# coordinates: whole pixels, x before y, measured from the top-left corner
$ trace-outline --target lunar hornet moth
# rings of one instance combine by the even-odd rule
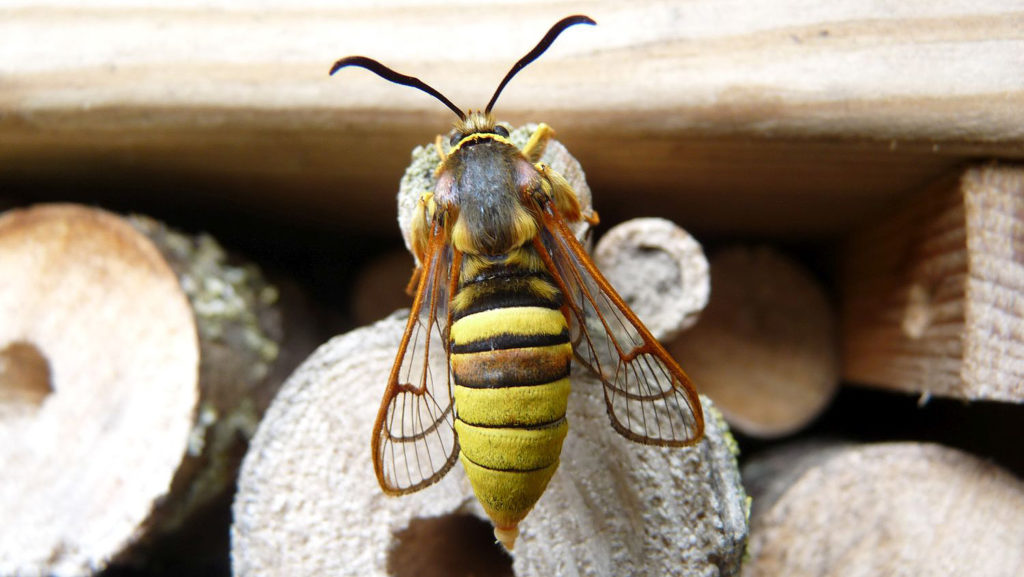
[[[630,440],[651,445],[682,446],[699,442],[704,426],[700,401],[688,377],[608,283],[569,228],[582,219],[596,225],[596,214],[582,211],[575,192],[565,178],[539,160],[554,131],[541,123],[521,150],[510,141],[507,129],[496,123],[490,112],[503,88],[515,74],[542,54],[567,27],[596,22],[581,14],[562,19],[506,74],[483,111],[463,112],[438,91],[414,77],[403,75],[367,57],[352,56],[336,61],[330,74],[349,66],[362,67],[390,81],[422,90],[445,104],[458,116],[447,153],[439,140],[436,189],[422,193],[411,228],[411,247],[419,263],[409,287],[416,290],[411,312],[372,433],[372,457],[377,478],[385,494],[400,495],[423,489],[442,478],[460,458],[478,500],[493,522],[497,539],[512,550],[521,522],[541,496],[559,464],[562,443],[568,431],[566,413],[572,357],[602,381],[608,414],[615,430]]]

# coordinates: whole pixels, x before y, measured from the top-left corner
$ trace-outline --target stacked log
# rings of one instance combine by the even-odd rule
[[[255,268],[229,265],[222,249],[209,236],[185,237],[141,216],[127,219],[100,210],[73,205],[41,205],[0,215],[0,442],[0,514],[5,526],[0,544],[0,575],[84,575],[116,563],[128,563],[144,544],[174,531],[216,497],[231,489],[242,452],[277,384],[271,377],[283,341],[276,293]]]

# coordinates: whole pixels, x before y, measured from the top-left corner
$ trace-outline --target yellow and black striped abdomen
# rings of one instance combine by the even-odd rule
[[[561,313],[562,296],[530,248],[496,263],[467,255],[458,293],[453,300],[450,355],[455,385],[456,427],[461,447],[460,456],[479,501],[499,529],[514,529],[539,499],[559,463],[561,447],[567,431],[566,412],[572,351],[565,316]]]

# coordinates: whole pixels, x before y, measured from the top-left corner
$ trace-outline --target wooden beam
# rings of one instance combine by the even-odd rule
[[[504,94],[497,111],[515,118],[540,109],[578,117],[577,126],[617,124],[625,117],[631,130],[655,134],[768,135],[779,137],[859,136],[881,141],[923,140],[1020,148],[1024,133],[1020,105],[1024,96],[1020,54],[1024,52],[1024,12],[1002,2],[941,1],[895,9],[842,0],[814,11],[782,1],[728,8],[710,0],[691,3],[683,10],[673,2],[649,1],[618,5],[549,6],[544,3],[477,3],[454,10],[449,4],[350,6],[271,2],[248,8],[217,10],[215,2],[199,2],[172,9],[141,0],[127,3],[67,1],[3,9],[5,87],[0,102],[6,110],[49,115],[53,128],[87,124],[88,112],[127,108],[128,112],[108,116],[102,124],[113,130],[167,120],[217,122],[218,118],[189,118],[187,111],[209,109],[324,111],[321,120],[339,122],[337,112],[362,112],[345,118],[356,126],[371,128],[402,110],[442,119],[449,113],[430,98],[356,70],[328,79],[328,67],[338,56],[367,53],[404,72],[422,77],[463,106],[481,107],[506,69],[535,43],[554,21],[572,10],[586,11],[600,23],[596,29],[572,28]],[[130,113],[154,107],[165,108],[162,116]],[[7,121],[45,127],[22,115]]]
[[[170,182],[195,192],[190,203],[216,196],[226,203],[328,218],[353,226],[383,228],[393,213],[391,197],[410,148],[446,129],[452,116],[431,98],[355,69],[328,78],[328,65],[340,56],[364,52],[435,85],[461,106],[481,107],[504,72],[558,18],[575,11],[590,13],[600,26],[568,30],[542,59],[518,76],[501,97],[496,113],[512,122],[545,121],[554,126],[605,197],[604,206],[631,217],[654,213],[714,231],[783,234],[835,234],[898,194],[940,174],[969,155],[1024,156],[1024,34],[1024,13],[1001,2],[939,1],[899,9],[843,0],[810,10],[806,4],[780,1],[730,7],[706,0],[686,4],[651,0],[625,4],[477,3],[385,6],[261,3],[258,7],[219,9],[211,1],[170,8],[149,3],[65,2],[0,8],[3,81],[0,90],[0,184],[48,183],[66,190],[93,180],[123,185],[122,194]],[[726,193],[747,210],[740,214],[720,202]]]
[[[1024,402],[1024,281],[1024,166],[991,164],[972,168],[959,175],[937,182],[850,239],[846,247],[843,266],[843,345],[844,375],[848,380],[914,392],[971,399],[994,399]]]

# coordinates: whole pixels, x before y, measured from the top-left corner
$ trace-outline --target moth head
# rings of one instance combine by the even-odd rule
[[[456,120],[449,136],[449,144],[453,150],[463,145],[470,145],[483,140],[496,140],[507,143],[510,132],[507,126],[497,123],[492,115],[484,111],[477,111],[469,110],[465,119]]]

